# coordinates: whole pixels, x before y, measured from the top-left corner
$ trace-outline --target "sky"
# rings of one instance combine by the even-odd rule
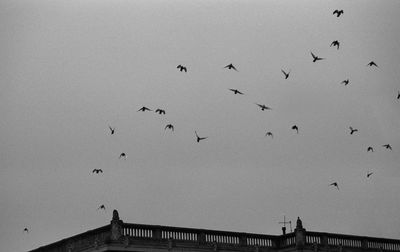
[[[400,101],[396,98],[400,87],[400,1],[356,0],[352,1],[284,0],[267,1],[217,0],[191,1],[53,0],[0,0],[0,7],[0,140],[0,247],[2,251],[27,251],[109,223],[113,209],[117,209],[123,222],[199,228],[279,235],[284,214],[292,223],[299,215],[306,230],[400,239]],[[326,59],[313,63],[311,52]],[[337,9],[344,9],[344,14],[338,17],[331,14]],[[263,111],[255,103],[264,104],[272,109]],[[179,64],[187,66],[187,73],[177,70]],[[341,43],[339,49],[330,45],[335,39]],[[153,112],[158,108],[166,110],[165,116]],[[223,68],[231,62],[238,71]],[[137,112],[143,105],[154,111]],[[195,132],[207,139],[196,142]],[[174,124],[174,131],[164,129],[167,124]],[[291,72],[286,80],[280,69]],[[380,67],[365,66],[372,60]],[[92,169],[103,169],[101,174],[93,174]],[[392,150],[383,149],[383,144],[391,144]],[[337,181],[340,190],[328,185]],[[243,95],[233,93],[228,89],[238,89]],[[350,136],[350,126],[359,130]],[[115,134],[110,134],[109,126],[115,127]],[[375,152],[367,152],[367,146],[372,146]],[[273,132],[273,138],[264,135],[269,131]],[[298,125],[298,134],[290,128]],[[103,203],[107,210],[97,210]],[[126,159],[118,157],[124,151]],[[348,78],[349,85],[341,84]],[[26,226],[30,233],[22,232]]]

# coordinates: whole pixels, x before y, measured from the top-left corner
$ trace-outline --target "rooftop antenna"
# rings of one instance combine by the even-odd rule
[[[290,232],[292,232],[292,228],[291,221],[286,221],[286,217],[284,214],[283,222],[278,222],[279,224],[283,224],[282,231],[284,236],[286,233],[286,224],[289,224],[290,226]]]

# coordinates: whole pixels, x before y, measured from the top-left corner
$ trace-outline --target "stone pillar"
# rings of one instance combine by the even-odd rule
[[[115,241],[120,239],[121,236],[123,236],[123,221],[119,219],[119,215],[117,210],[113,210],[113,217],[111,221],[111,240]]]
[[[296,246],[297,249],[303,249],[305,245],[306,241],[306,230],[303,228],[302,223],[302,222],[299,217],[298,217],[295,230],[294,229],[295,234],[295,238]]]

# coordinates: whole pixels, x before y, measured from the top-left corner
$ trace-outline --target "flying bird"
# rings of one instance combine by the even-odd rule
[[[273,133],[272,132],[268,132],[264,135],[267,136],[271,136],[269,137],[273,138]]]
[[[294,130],[296,130],[297,133],[297,135],[299,130],[297,125],[293,125],[291,129]]]
[[[368,63],[367,66],[371,66],[372,67],[373,66],[378,67],[378,65],[373,61],[372,61]]]
[[[336,46],[338,51],[340,44],[340,42],[338,40],[334,40],[331,44],[330,47],[335,46]]]
[[[289,72],[285,72],[282,68],[281,71],[284,75],[286,80],[287,78],[288,80],[288,78],[290,74],[291,69],[290,71],[289,69]]]
[[[369,178],[373,173],[374,172],[371,172],[367,173],[367,178]]]
[[[400,91],[398,91],[397,99],[400,99]]]
[[[344,80],[340,83],[342,84],[346,85],[345,86],[349,84],[349,79],[345,79],[347,80]]]
[[[156,108],[155,113],[161,114],[159,115],[164,114],[165,114],[165,110],[161,109],[157,109]]]
[[[243,93],[236,89],[228,89],[231,91],[235,94],[242,94],[243,96]]]
[[[179,65],[177,67],[182,73],[182,71],[187,72],[187,68],[185,66]]]
[[[168,124],[165,126],[165,130],[168,129],[169,129],[173,131],[174,131],[174,126],[172,124]]]
[[[238,71],[235,67],[235,65],[234,67],[232,63],[230,64],[225,66],[224,68],[232,69],[236,71]]]
[[[392,150],[392,147],[388,144],[384,145],[381,145],[387,149]]]
[[[119,157],[119,159],[124,158],[126,159],[126,154],[125,153],[121,153]]]
[[[315,55],[311,52],[311,54],[313,58],[313,62],[317,62],[316,61],[325,59],[326,58],[321,58]]]
[[[333,13],[334,16],[336,14],[337,17],[339,17],[345,12],[342,10],[338,10],[336,9]]]
[[[29,233],[28,227],[27,229],[26,226],[23,230],[23,232]]]
[[[145,112],[147,110],[148,111],[152,111],[152,110],[144,106],[137,111],[139,112],[140,111]]]
[[[102,169],[93,169],[92,173],[97,173],[95,174],[102,173],[103,173]]]
[[[195,130],[195,134],[197,138],[197,142],[201,142],[200,141],[205,139],[209,137],[199,137],[196,131]]]
[[[100,210],[101,209],[105,211],[106,209],[104,204],[103,204],[99,206],[97,210]]]
[[[331,183],[329,186],[335,186],[339,191],[338,183],[336,182]]]
[[[115,132],[115,126],[113,129],[110,125],[109,128],[111,132],[111,134],[112,136]]]
[[[358,129],[356,129],[350,126],[349,128],[351,132],[350,131],[351,136],[353,133],[358,132]]]
[[[372,151],[370,152],[374,152],[373,147],[369,146],[367,149],[367,152]]]
[[[266,106],[266,105],[256,103],[256,105],[258,105],[261,109],[262,111],[267,110],[271,110],[271,108]]]

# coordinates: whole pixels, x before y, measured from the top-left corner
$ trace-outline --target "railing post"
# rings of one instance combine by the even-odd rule
[[[115,240],[113,241],[119,240],[122,235],[123,237],[123,224],[122,220],[119,219],[119,215],[117,210],[113,210],[113,217],[111,221],[111,240]]]
[[[362,249],[368,249],[368,243],[367,239],[363,238],[365,239],[362,239],[361,245]]]
[[[158,228],[154,229],[153,230],[153,237],[151,238],[155,239],[160,240],[162,239],[161,230]]]
[[[197,234],[198,243],[201,244],[205,244],[206,242],[206,236],[204,232],[201,232]]]
[[[306,241],[306,230],[303,228],[302,223],[302,222],[298,216],[296,227],[294,231],[295,231],[295,235],[296,247],[297,249],[301,249],[304,248]]]
[[[245,234],[240,234],[239,241],[239,245],[242,246],[247,246],[247,238]]]
[[[322,247],[326,249],[327,251],[328,247],[328,237],[326,235],[322,235],[324,236],[321,236],[321,243]]]

